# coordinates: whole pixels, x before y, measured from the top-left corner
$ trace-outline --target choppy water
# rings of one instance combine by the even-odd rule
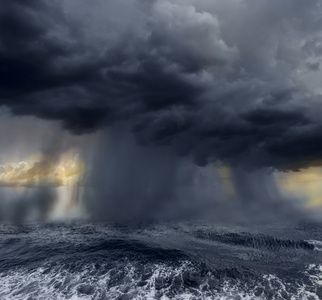
[[[191,223],[167,223],[139,226],[118,226],[110,224],[58,224],[0,225],[0,299],[165,299],[322,299],[322,226],[318,224],[298,224],[292,228],[273,225],[261,229],[232,226],[221,226],[214,224],[195,222]]]

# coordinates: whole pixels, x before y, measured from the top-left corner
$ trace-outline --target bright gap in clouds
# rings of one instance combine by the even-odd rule
[[[315,208],[322,207],[322,167],[311,167],[306,169],[302,169],[298,171],[292,171],[280,173],[276,174],[278,184],[283,192],[297,198],[303,199],[308,207],[313,209]]]
[[[85,173],[85,165],[90,165],[91,159],[97,136],[93,134],[79,136],[73,135],[63,130],[58,122],[45,121],[32,117],[15,117],[3,111],[0,115],[0,139],[1,143],[0,160],[0,219],[21,221],[59,219],[81,216],[80,203]]]
[[[74,184],[81,180],[84,170],[84,165],[78,153],[74,150],[70,150],[60,155],[58,161],[48,161],[41,155],[35,155],[35,156],[19,162],[0,165],[0,185],[7,187],[30,187],[39,185],[60,186],[65,186]]]

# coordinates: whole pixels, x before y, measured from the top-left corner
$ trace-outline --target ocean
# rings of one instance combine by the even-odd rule
[[[63,223],[42,223],[16,224],[4,223],[0,225],[0,299],[6,300],[15,299],[93,299],[97,300],[110,299],[128,300],[133,299],[180,299],[184,300],[203,299],[322,299],[322,224],[315,222],[299,222],[295,225],[272,223],[257,227],[244,224],[231,225],[199,220],[146,223],[142,224],[86,223],[77,222]]]

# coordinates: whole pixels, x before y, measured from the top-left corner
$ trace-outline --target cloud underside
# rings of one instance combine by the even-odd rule
[[[138,143],[146,146],[167,145],[180,155],[191,155],[197,164],[202,165],[217,159],[230,163],[255,167],[272,166],[281,169],[290,169],[319,164],[322,158],[322,96],[305,85],[301,76],[309,72],[318,73],[322,50],[322,7],[318,0],[252,1],[230,0],[186,0],[124,1],[86,1],[4,0],[0,8],[0,105],[8,106],[15,115],[31,115],[52,120],[60,120],[65,128],[77,134],[89,132],[121,122],[133,133]]]

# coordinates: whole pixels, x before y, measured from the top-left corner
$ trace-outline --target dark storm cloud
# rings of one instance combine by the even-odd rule
[[[0,104],[8,106],[17,115],[34,115],[42,118],[62,121],[64,127],[76,133],[90,132],[105,126],[114,126],[115,122],[125,122],[141,145],[169,145],[180,155],[191,155],[198,164],[203,165],[212,160],[220,159],[236,164],[290,168],[291,164],[319,159],[322,152],[320,114],[322,110],[322,97],[307,89],[301,79],[301,74],[310,71],[318,73],[322,45],[321,34],[322,21],[321,14],[322,8],[318,0],[254,1],[179,1],[162,0],[150,1],[51,1],[30,1],[4,0],[0,9]]]

